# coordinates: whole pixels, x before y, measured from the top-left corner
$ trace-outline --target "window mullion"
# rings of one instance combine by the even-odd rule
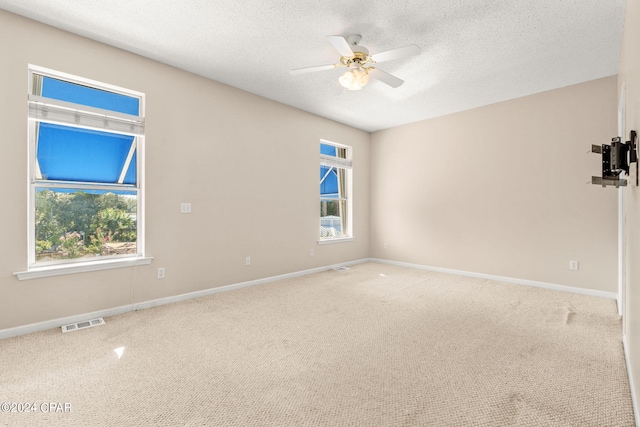
[[[102,118],[122,120],[137,123],[143,123],[141,116],[129,114],[123,112],[95,107],[88,105],[80,104],[76,103],[34,94],[30,94],[28,97],[29,104],[40,105],[44,107],[70,111],[74,113],[87,113],[102,117]]]
[[[70,189],[77,190],[100,190],[115,191],[138,192],[138,188],[134,186],[123,184],[120,185],[116,184],[107,184],[76,182],[52,181],[41,181],[39,180],[34,182],[35,187],[36,189],[40,188],[44,189],[49,188]]]
[[[55,100],[51,100],[47,98],[29,95],[29,118],[32,120],[83,128],[94,130],[101,130],[120,134],[138,136],[144,134],[144,125],[143,120],[139,117],[97,108]]]
[[[320,155],[320,164],[323,166],[334,167],[346,169],[351,169],[352,165],[352,160],[339,158],[334,156]]]

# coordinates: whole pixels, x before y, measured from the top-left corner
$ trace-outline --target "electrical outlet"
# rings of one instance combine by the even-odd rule
[[[309,256],[313,257],[315,255],[314,250],[315,249],[310,249],[310,251]]]
[[[387,249],[388,247],[388,243],[385,242],[384,245],[384,249]]]
[[[165,268],[163,267],[161,267],[157,269],[157,278],[160,279],[164,279],[165,277]]]
[[[245,264],[246,266],[250,266],[251,264],[251,257],[249,256],[247,256],[245,260]]]
[[[190,213],[192,212],[191,203],[181,203],[181,213]]]
[[[571,260],[569,264],[570,271],[571,270],[579,270],[579,262],[576,260]]]

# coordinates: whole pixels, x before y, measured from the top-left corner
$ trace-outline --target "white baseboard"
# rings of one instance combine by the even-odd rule
[[[369,261],[379,263],[419,269],[450,274],[462,276],[479,278],[508,283],[547,289],[552,290],[568,292],[617,300],[618,296],[617,293],[595,290],[579,288],[551,283],[528,280],[473,272],[436,267],[388,260],[374,258],[370,258]]]
[[[8,329],[0,330],[0,339],[7,338],[60,327],[64,325],[98,317],[109,317],[136,310],[149,308],[228,291],[267,283],[279,280],[298,277],[329,270],[342,266],[346,266],[369,262],[374,262],[426,270],[464,276],[480,278],[523,285],[601,297],[612,299],[617,299],[617,293],[577,288],[567,286],[521,279],[456,270],[374,258],[368,258],[326,266],[254,280],[207,289],[200,291],[131,304],[113,308],[35,323]]]
[[[299,277],[329,270],[344,266],[348,266],[368,262],[368,259],[362,259],[353,261],[290,273],[228,285],[193,292],[134,304],[134,310],[150,308],[158,306],[187,300],[233,290],[267,283],[292,278]]]
[[[77,315],[40,322],[25,325],[7,329],[0,330],[0,339],[8,338],[27,334],[56,328],[68,324],[75,323],[99,317],[108,317],[117,315],[132,311],[131,305],[127,305],[118,307]]]
[[[40,322],[12,328],[0,330],[0,339],[8,338],[56,328],[67,324],[79,322],[89,319],[100,317],[109,317],[137,310],[144,309],[187,300],[200,297],[247,287],[263,284],[280,280],[298,277],[329,270],[340,267],[354,265],[370,261],[367,259],[361,259],[352,261],[295,272],[259,279],[212,288],[199,291],[146,301],[108,309]]]
[[[633,408],[635,416],[635,422],[636,426],[640,426],[640,409],[638,405],[638,398],[640,397],[636,392],[634,378],[634,373],[631,366],[630,357],[628,350],[627,337],[625,334],[623,337],[623,346],[626,363],[633,405]]]

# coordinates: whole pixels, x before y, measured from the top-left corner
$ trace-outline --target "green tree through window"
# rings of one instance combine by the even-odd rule
[[[57,192],[50,190],[36,192],[36,254],[39,261],[102,255],[110,255],[121,250],[135,248],[137,203],[135,197],[111,193],[93,194],[80,191],[72,193]]]

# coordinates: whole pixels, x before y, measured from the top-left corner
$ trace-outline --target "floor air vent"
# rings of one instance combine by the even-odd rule
[[[61,327],[63,333],[84,329],[96,326],[104,325],[105,323],[104,319],[102,317],[98,318],[65,325]]]
[[[333,270],[335,271],[346,271],[351,269],[349,267],[341,266],[342,267],[338,267]]]

